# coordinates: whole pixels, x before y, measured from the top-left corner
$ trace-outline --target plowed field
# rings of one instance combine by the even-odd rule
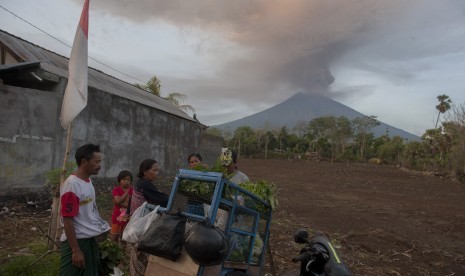
[[[345,262],[355,275],[465,275],[465,187],[457,182],[429,174],[406,171],[398,167],[351,163],[337,163],[297,160],[274,160],[240,159],[238,165],[239,169],[248,175],[251,180],[265,179],[273,182],[279,187],[279,206],[274,214],[270,242],[276,269],[280,274],[296,270],[299,266],[290,262],[291,257],[298,254],[300,246],[293,242],[293,234],[296,229],[305,228],[311,233],[317,231],[327,234],[338,248]]]

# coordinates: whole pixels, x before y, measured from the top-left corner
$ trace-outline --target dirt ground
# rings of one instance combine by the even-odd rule
[[[298,266],[288,261],[292,256],[297,255],[300,246],[294,243],[292,238],[295,230],[305,228],[312,232],[319,231],[329,235],[332,241],[337,245],[344,260],[355,275],[465,275],[465,186],[451,180],[417,172],[410,172],[397,167],[350,163],[337,163],[297,160],[264,160],[242,159],[239,164],[239,169],[246,173],[251,180],[266,179],[275,183],[279,188],[279,207],[273,215],[273,222],[270,242],[276,268],[281,272],[295,270]]]
[[[252,181],[263,179],[274,182],[279,190],[279,207],[273,214],[273,220],[270,241],[274,264],[278,275],[297,275],[298,265],[291,262],[291,257],[298,254],[301,245],[293,243],[293,232],[300,228],[307,228],[310,234],[319,231],[328,235],[338,249],[343,259],[355,275],[465,275],[465,186],[451,180],[424,173],[410,172],[397,167],[350,163],[338,163],[298,160],[274,160],[240,159],[238,164],[240,170],[247,174]],[[12,255],[29,254],[25,246],[33,242],[46,242],[37,225],[46,230],[49,217],[49,201],[38,202],[37,207],[21,203],[8,210],[0,209],[0,266]],[[98,205],[102,215],[110,217],[111,212],[111,203]],[[101,194],[111,192],[106,187]]]

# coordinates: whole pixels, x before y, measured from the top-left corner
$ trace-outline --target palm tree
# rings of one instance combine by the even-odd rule
[[[135,86],[148,92],[155,95],[160,96],[161,84],[160,80],[154,75],[146,84],[135,84]]]
[[[187,95],[180,93],[174,92],[170,92],[167,97],[162,97],[165,99],[175,106],[179,108],[181,110],[187,113],[190,110],[193,114],[196,110],[190,105],[181,104],[187,99]],[[159,79],[158,79],[155,74],[146,84],[133,84],[137,87],[157,96],[161,96],[161,83]]]
[[[451,108],[451,104],[452,102],[448,95],[443,94],[443,95],[436,96],[440,104],[436,105],[436,109],[439,111],[438,114],[435,126],[435,130],[437,127],[437,126],[441,112],[443,114]]]
[[[180,93],[174,92],[170,92],[167,97],[165,97],[163,98],[169,101],[169,102],[183,111],[187,113],[189,111],[193,112],[194,114],[195,110],[191,105],[182,104],[187,97],[187,95]]]

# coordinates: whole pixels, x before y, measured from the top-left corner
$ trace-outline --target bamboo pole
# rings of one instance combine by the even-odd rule
[[[49,231],[50,231],[49,236],[53,237],[55,243],[49,242],[49,248],[54,245],[54,250],[58,250],[57,244],[59,244],[62,226],[61,227],[60,212],[60,191],[63,184],[65,180],[66,172],[66,165],[70,151],[71,136],[72,130],[72,122],[67,129],[67,135],[65,152],[64,156],[63,161],[62,171],[60,177],[60,184],[58,189],[54,193],[52,208],[52,216]]]

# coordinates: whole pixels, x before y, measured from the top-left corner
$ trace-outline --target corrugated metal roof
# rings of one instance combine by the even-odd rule
[[[151,94],[138,88],[133,85],[113,77],[93,68],[89,67],[88,76],[88,84],[89,86],[104,92],[122,97],[127,99],[174,115],[191,121],[195,120],[163,98]],[[25,62],[39,62],[42,69],[46,71],[57,75],[64,78],[68,78],[68,58],[62,56],[26,41],[0,29],[0,42],[21,58]]]

